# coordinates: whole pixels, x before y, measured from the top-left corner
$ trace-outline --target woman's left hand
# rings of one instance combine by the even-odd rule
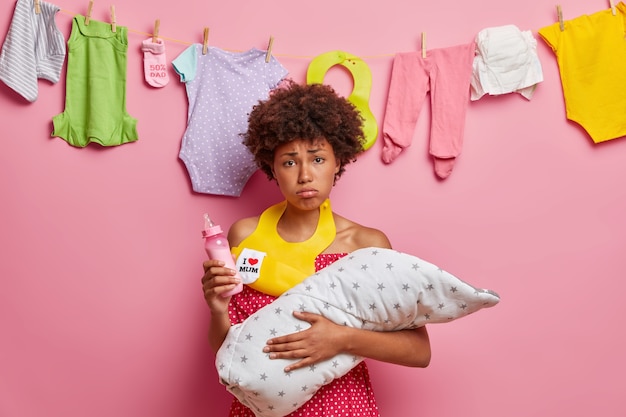
[[[293,316],[299,319],[307,322],[311,325],[308,329],[300,331],[268,340],[267,344],[264,348],[264,352],[269,353],[270,359],[302,359],[284,368],[286,373],[302,367],[310,366],[339,354],[342,350],[341,344],[342,336],[345,331],[346,327],[338,325],[321,315],[306,312],[294,311]]]

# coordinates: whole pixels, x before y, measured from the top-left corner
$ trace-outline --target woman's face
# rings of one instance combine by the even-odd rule
[[[340,167],[340,163],[335,157],[333,149],[325,138],[312,141],[298,139],[278,146],[275,150],[272,170],[274,178],[277,182],[282,194],[289,203],[298,208],[306,210],[318,208],[329,196],[335,181],[335,176]]]

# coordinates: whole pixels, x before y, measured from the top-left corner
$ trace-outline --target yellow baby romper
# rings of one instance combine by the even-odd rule
[[[612,15],[611,8],[589,15],[585,15],[564,22],[564,30],[561,31],[559,23],[540,29],[538,33],[552,49],[556,56],[561,79],[567,118],[581,125],[591,137],[594,143],[598,143],[621,137],[626,135],[626,62],[626,48],[625,29],[626,5],[620,2],[616,8],[616,15]]]

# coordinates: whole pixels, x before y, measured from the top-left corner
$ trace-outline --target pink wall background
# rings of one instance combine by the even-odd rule
[[[204,255],[199,231],[205,210],[227,227],[237,218],[253,214],[280,198],[274,186],[257,171],[239,198],[194,194],[178,154],[187,112],[186,92],[169,65],[171,81],[164,89],[153,89],[144,82],[140,45],[159,17],[169,63],[193,42],[201,42],[203,27],[211,27],[209,44],[231,50],[265,49],[270,35],[275,36],[274,53],[296,80],[303,81],[308,63],[320,53],[340,49],[364,58],[373,73],[371,108],[382,126],[393,53],[419,49],[421,31],[426,31],[428,48],[440,48],[470,42],[481,28],[511,24],[534,32],[556,20],[555,3],[533,0],[514,7],[499,0],[434,2],[323,0],[308,4],[282,0],[212,2],[193,0],[185,2],[135,0],[116,4],[117,24],[130,27],[127,104],[129,113],[138,119],[139,141],[114,148],[73,148],[59,138],[50,138],[52,117],[64,110],[65,78],[56,85],[41,81],[39,99],[31,105],[0,83],[0,111],[3,145],[0,155],[0,248],[0,415],[4,417],[193,417],[226,415],[230,397],[218,383],[206,337],[209,314],[199,287]],[[517,417],[558,415],[620,417],[626,415],[623,392],[625,338],[622,331],[626,230],[624,215],[626,207],[626,138],[594,146],[582,128],[566,120],[557,66],[551,50],[539,39],[538,48],[545,79],[530,102],[517,95],[485,98],[469,106],[463,152],[448,180],[436,180],[428,154],[429,109],[421,114],[412,145],[391,166],[381,163],[381,139],[351,166],[334,190],[333,203],[337,212],[386,232],[396,248],[426,258],[474,284],[496,290],[503,299],[498,306],[452,323],[430,326],[434,360],[428,369],[414,369],[369,362],[382,415]],[[88,0],[56,0],[62,10],[56,23],[68,39],[73,13],[86,13]],[[607,8],[607,2],[561,1],[565,20]],[[351,79],[334,68],[325,80],[346,96],[351,90]],[[4,38],[11,20],[14,1],[4,1],[0,7],[0,32]],[[108,21],[109,3],[95,2],[92,18]]]

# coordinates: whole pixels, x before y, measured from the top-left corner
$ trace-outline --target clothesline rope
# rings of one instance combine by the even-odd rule
[[[314,56],[299,55],[289,54],[279,54],[272,52],[272,55],[278,57],[298,59],[305,59],[310,60],[316,57]],[[159,39],[160,38],[165,41],[184,45],[188,46],[198,42],[192,42],[171,38],[166,37],[159,35]],[[127,32],[132,33],[146,37],[152,37],[154,34],[134,29],[127,27]],[[370,59],[387,58],[392,57],[396,54],[380,54],[382,55],[361,56],[362,59]],[[60,12],[69,16],[73,18],[75,15],[80,14],[66,9],[60,9]],[[245,52],[241,50],[230,49],[226,48],[221,48],[221,49],[232,52]]]

